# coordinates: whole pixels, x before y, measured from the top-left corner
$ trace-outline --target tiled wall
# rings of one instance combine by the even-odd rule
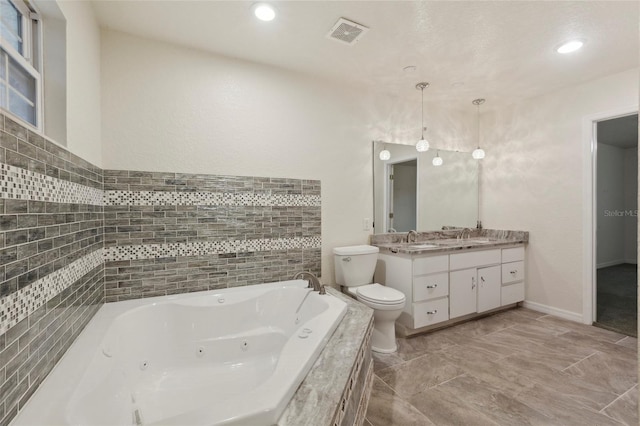
[[[98,168],[0,114],[0,425],[8,424],[36,389],[103,302],[286,280],[298,271],[305,270],[320,274],[320,182],[304,180],[105,170]]]
[[[26,129],[7,117],[0,115],[0,383],[0,424],[7,424],[15,415],[61,357],[102,303],[104,295],[102,170]]]
[[[109,170],[105,170],[105,272],[106,300],[111,301],[278,281],[291,278],[295,272],[305,269],[320,274],[320,182],[305,180]]]

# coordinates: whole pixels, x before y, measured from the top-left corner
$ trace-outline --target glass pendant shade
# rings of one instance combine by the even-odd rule
[[[391,153],[387,149],[383,149],[379,154],[379,158],[384,161],[389,160],[391,157]]]
[[[437,155],[437,156],[433,158],[432,163],[435,166],[441,166],[443,163],[443,159]]]
[[[259,3],[255,5],[254,4],[253,9],[254,15],[261,21],[271,21],[276,17],[276,12],[274,8],[270,4],[264,3]]]
[[[479,147],[472,152],[472,157],[477,160],[483,159],[485,156],[485,151]]]
[[[429,150],[430,145],[428,141],[424,138],[421,138],[416,145],[416,150],[419,152],[424,152]]]

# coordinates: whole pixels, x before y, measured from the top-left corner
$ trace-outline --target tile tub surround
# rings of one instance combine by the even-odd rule
[[[327,292],[347,303],[348,309],[342,321],[319,356],[316,362],[287,407],[278,422],[278,426],[297,426],[303,424],[307,426],[360,426],[364,418],[371,391],[373,372],[373,363],[370,340],[373,327],[373,310],[332,288],[326,287]]]
[[[0,114],[0,417],[0,425],[8,424],[44,379],[104,301],[103,220],[103,177],[101,169],[68,152],[54,143],[26,129],[11,119]]]
[[[105,289],[107,302],[138,298],[286,280],[299,270],[308,270],[319,275],[321,258],[321,226],[320,181],[309,180],[112,170],[104,170],[105,192]]]

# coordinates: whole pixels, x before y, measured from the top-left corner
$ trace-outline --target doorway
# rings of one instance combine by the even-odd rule
[[[387,164],[388,199],[386,203],[387,208],[386,215],[388,226],[386,232],[407,232],[410,230],[416,230],[417,222],[417,159]]]
[[[638,177],[638,113],[596,122],[596,173],[595,190],[596,210],[594,218],[596,222],[595,249],[596,271],[594,275],[595,281],[595,318],[594,325],[632,336],[637,336],[637,223]]]

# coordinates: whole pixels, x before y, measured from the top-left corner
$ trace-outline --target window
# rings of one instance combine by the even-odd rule
[[[37,129],[41,129],[41,76],[39,70],[39,32],[38,17],[25,0],[0,0],[0,108],[8,111]]]

